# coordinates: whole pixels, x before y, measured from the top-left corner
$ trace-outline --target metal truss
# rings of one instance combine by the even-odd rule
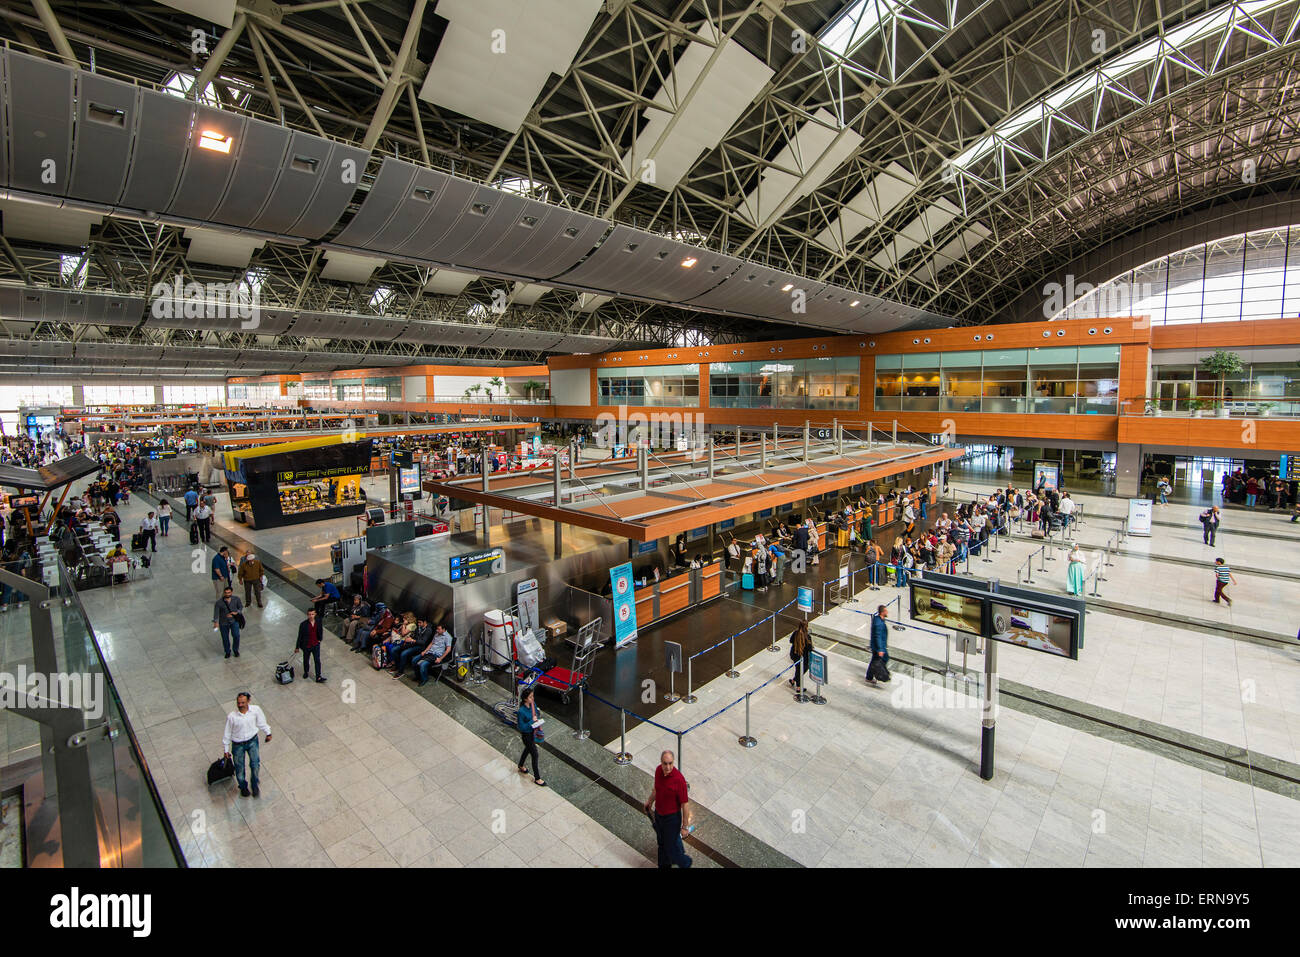
[[[852,0],[607,0],[567,73],[549,81],[520,130],[503,131],[438,109],[416,97],[436,41],[436,15],[423,0],[241,0],[233,27],[204,35],[206,52],[195,52],[191,18],[156,3],[51,1],[54,30],[20,6],[0,7],[0,29],[9,41],[107,73],[161,85],[181,74],[196,96],[217,97],[223,106],[373,148],[377,157],[395,155],[488,183],[525,189],[538,198],[976,323],[992,321],[1051,267],[1143,226],[1245,191],[1289,188],[1297,119],[1293,109],[1300,0],[1261,5],[1231,0],[873,0],[857,43],[835,51],[817,39]],[[706,21],[718,43],[738,43],[776,72],[761,94],[672,190],[633,181],[622,164],[647,107],[687,45]],[[483,278],[457,297],[424,295],[424,269],[390,261],[366,284],[352,286],[320,280],[317,250],[269,243],[249,263],[263,277],[263,302],[303,309],[366,313],[380,287],[386,315],[461,322],[500,285]],[[552,331],[601,334],[627,342],[688,345],[796,335],[798,331],[615,298],[592,314],[574,312],[575,296],[557,290],[536,305],[491,320]],[[138,290],[178,271],[204,282],[234,274],[188,262],[177,230],[110,219],[95,230],[81,279],[87,289]],[[742,203],[797,129],[823,110],[862,140],[854,154],[800,199],[786,199],[755,224]],[[888,214],[835,250],[816,241],[849,200],[895,163],[920,184]],[[0,247],[0,281],[55,285],[68,281],[58,256]],[[942,199],[959,211],[897,260],[878,261],[902,231]],[[935,272],[936,253],[975,225],[989,237]],[[445,358],[448,348],[348,342],[369,354]],[[1213,12],[1228,13],[1217,26],[1188,38],[1184,25]],[[76,332],[108,338],[164,334],[142,329]],[[471,351],[459,356],[534,361],[541,356]],[[1161,36],[1168,41],[1141,63],[1130,58]],[[1085,94],[1048,98],[1097,77]],[[1036,107],[1035,121],[1008,127],[1006,121]],[[1240,176],[1246,159],[1255,162],[1252,182]],[[306,342],[305,347],[339,349],[345,344]],[[807,186],[806,170],[785,169]]]

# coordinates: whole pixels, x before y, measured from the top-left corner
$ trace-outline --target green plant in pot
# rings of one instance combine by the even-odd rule
[[[1213,407],[1219,408],[1219,414],[1225,416],[1229,413],[1226,403],[1226,379],[1230,376],[1238,376],[1244,372],[1245,366],[1243,361],[1239,354],[1218,348],[1214,353],[1202,358],[1199,363],[1202,370],[1218,377],[1219,383],[1217,394],[1217,401]],[[1217,405],[1222,401],[1224,405]]]
[[[1270,402],[1262,402],[1256,404],[1256,408],[1260,417],[1269,417],[1271,413],[1272,409],[1276,407],[1276,403]]]
[[[1188,408],[1194,417],[1200,417],[1201,411],[1206,405],[1202,400],[1194,399],[1188,403]]]

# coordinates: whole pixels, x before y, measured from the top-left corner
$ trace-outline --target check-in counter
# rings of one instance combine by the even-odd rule
[[[635,598],[637,625],[640,628],[672,616],[704,602],[718,597],[722,594],[721,561],[714,561],[699,569],[690,569],[635,589]]]
[[[722,563],[717,560],[700,569],[700,601],[706,601],[718,597],[721,593],[722,571]]]

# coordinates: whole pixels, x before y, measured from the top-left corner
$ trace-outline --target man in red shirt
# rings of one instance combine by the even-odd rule
[[[322,638],[322,624],[318,621],[316,607],[307,610],[307,617],[299,626],[298,636],[296,647],[302,651],[303,661],[302,673],[305,681],[310,675],[310,664],[314,660],[316,671],[316,681],[320,683],[326,680],[321,671],[320,649]]]
[[[654,773],[654,788],[645,805],[646,813],[651,816],[658,840],[658,867],[671,868],[674,864],[681,868],[689,868],[693,860],[685,854],[682,840],[690,832],[692,812],[688,796],[688,785],[683,775],[674,765],[674,754],[670,749],[661,753],[661,763]]]

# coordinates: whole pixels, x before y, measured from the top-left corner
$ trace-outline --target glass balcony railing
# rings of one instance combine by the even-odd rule
[[[0,619],[0,670],[15,678],[15,686],[30,691],[16,696],[14,706],[0,709],[0,742],[4,742],[0,794],[18,796],[0,817],[9,859],[0,863],[26,867],[185,867],[184,856],[69,573],[56,556],[47,554],[23,575],[0,568],[0,580],[10,600],[10,611]]]

